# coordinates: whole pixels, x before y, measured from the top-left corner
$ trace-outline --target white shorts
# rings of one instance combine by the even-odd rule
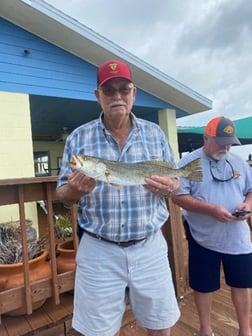
[[[75,283],[74,300],[73,328],[86,336],[112,336],[119,331],[125,309],[125,297],[126,289],[129,289],[130,306],[138,323],[146,328],[156,330],[168,328],[175,324],[180,315],[174,290],[167,254],[167,244],[161,232],[148,239],[126,248],[120,247],[114,244],[98,240],[86,234],[82,237],[77,254],[77,266]]]

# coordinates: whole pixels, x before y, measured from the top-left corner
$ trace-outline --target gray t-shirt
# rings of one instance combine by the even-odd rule
[[[200,157],[202,161],[203,175],[203,182],[195,182],[181,178],[181,187],[177,195],[189,194],[198,199],[214,204],[223,205],[229,212],[234,212],[238,204],[242,203],[248,193],[252,192],[252,170],[248,163],[237,155],[229,153],[225,160],[216,161],[205,155],[204,151],[200,148],[189,154],[184,156],[177,165],[181,167],[190,162],[196,158]],[[252,245],[249,226],[247,221],[234,221],[226,223],[219,222],[213,217],[199,213],[183,210],[183,214],[189,225],[192,236],[199,244],[206,248],[223,253],[234,254],[252,253]],[[214,178],[228,180],[224,182],[216,181]],[[235,178],[230,179],[233,173]]]

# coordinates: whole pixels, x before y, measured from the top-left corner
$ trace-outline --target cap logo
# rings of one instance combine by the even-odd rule
[[[227,126],[223,129],[224,134],[225,133],[228,134],[232,134],[234,132],[234,128],[230,125],[229,125]]]
[[[114,63],[110,63],[109,66],[110,68],[113,72],[116,71],[118,64]]]

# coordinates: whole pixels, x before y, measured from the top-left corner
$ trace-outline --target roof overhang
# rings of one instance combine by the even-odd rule
[[[212,108],[212,102],[208,99],[182,84],[123,49],[109,40],[98,34],[86,26],[75,20],[42,0],[1,0],[0,5],[0,10],[1,16],[11,22],[61,48],[96,66],[98,66],[106,60],[116,58],[125,61],[130,65],[136,86],[176,107],[189,113],[201,112]]]

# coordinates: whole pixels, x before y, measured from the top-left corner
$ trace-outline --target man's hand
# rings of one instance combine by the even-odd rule
[[[96,185],[96,181],[92,178],[89,177],[82,173],[78,171],[74,171],[68,178],[68,184],[71,188],[73,190],[77,190],[75,191],[82,194],[87,194],[91,192],[95,187]]]
[[[210,214],[213,217],[217,220],[224,223],[227,223],[234,220],[234,218],[230,212],[224,207],[219,205],[215,205],[213,208],[213,209]]]
[[[65,203],[73,203],[77,202],[80,198],[82,196],[89,193],[94,189],[96,185],[96,181],[93,179],[89,177],[78,171],[74,171],[68,178],[68,183],[67,183],[56,189],[56,195],[58,199]]]
[[[147,184],[143,186],[147,189],[153,193],[157,196],[161,196],[166,197],[170,196],[175,193],[179,189],[180,185],[180,181],[174,178],[161,177],[161,176],[154,175],[150,177],[152,178],[146,178],[145,180]]]

